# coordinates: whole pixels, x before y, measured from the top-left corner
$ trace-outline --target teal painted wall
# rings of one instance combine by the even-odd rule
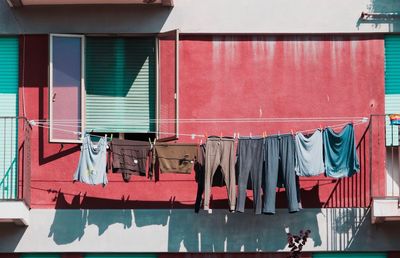
[[[18,37],[0,37],[0,195],[0,199],[14,199],[17,195],[17,163],[17,119],[13,118],[1,118],[2,117],[16,117],[18,113],[18,62],[19,58]]]
[[[400,35],[386,35],[385,38],[385,113],[387,114],[400,113]],[[390,126],[389,119],[387,119],[386,124],[386,146],[399,146],[399,133],[398,126]]]

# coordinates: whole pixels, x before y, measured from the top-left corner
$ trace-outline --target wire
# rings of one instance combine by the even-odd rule
[[[68,132],[72,133],[76,135],[82,135],[81,131],[80,133],[76,131],[63,129],[55,127],[51,128],[49,127],[51,126],[42,125],[38,123],[34,124],[33,125],[33,126],[42,127],[42,128],[51,129],[59,131]],[[170,132],[152,131],[148,131],[146,132],[138,132],[136,133],[146,134],[151,133],[155,133],[171,135],[175,135],[177,133]],[[202,134],[180,134],[182,133],[178,134],[184,136],[199,137],[206,137]],[[98,135],[90,133],[83,133],[83,134],[87,134],[92,136],[103,137]]]
[[[152,122],[173,123],[177,122],[180,123],[184,123],[197,122],[195,123],[204,122],[202,123],[211,122],[215,123],[222,122],[220,123],[231,122],[280,122],[278,123],[287,122],[295,122],[299,121],[306,122],[345,122],[359,120],[368,120],[368,117],[309,117],[307,118],[304,117],[300,118],[193,118],[187,119],[183,118],[177,119],[153,119],[141,118],[135,119],[135,121],[148,122]],[[78,123],[82,121],[81,119],[53,119],[53,123]],[[34,121],[45,122],[49,122],[49,119],[38,119]]]
[[[82,132],[79,132],[58,127],[51,127],[45,123],[36,123],[36,122],[31,125],[54,130],[58,131],[74,133],[73,134],[77,135],[82,135]],[[152,133],[168,135],[176,135],[176,133],[172,132],[151,131],[143,132],[144,133]],[[193,138],[196,137],[204,138],[206,136],[202,134],[188,134],[180,133],[179,135],[185,136],[189,136]],[[350,122],[347,121],[346,123],[342,123],[335,125],[328,126],[331,128],[334,129],[342,127]],[[297,131],[295,132],[297,133],[302,133],[315,132],[313,131],[320,129],[318,128],[314,128],[312,129]],[[352,124],[355,126],[368,122],[364,120],[361,120]],[[103,137],[98,135],[89,133],[84,133],[86,134],[97,137]],[[261,137],[257,135],[253,137]],[[98,131],[102,128],[97,128]],[[284,134],[291,134],[289,133],[281,133]],[[104,130],[106,131],[106,127]],[[142,132],[137,132],[140,133]],[[274,134],[277,135],[279,134]],[[273,135],[268,135],[271,136]]]

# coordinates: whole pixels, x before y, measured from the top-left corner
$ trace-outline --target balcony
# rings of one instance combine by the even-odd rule
[[[172,7],[173,7],[173,0],[7,0],[7,1],[11,7],[19,8],[20,7],[34,5],[82,5],[103,4],[124,4],[147,5]]]
[[[18,225],[23,225],[27,226],[29,222],[30,196],[30,168],[31,164],[30,149],[30,138],[31,128],[28,122],[25,118],[11,117],[0,117],[0,177],[0,223],[14,223]]]
[[[400,221],[400,147],[400,134],[399,125],[391,124],[388,115],[373,115],[370,122],[371,130],[370,134],[375,136],[370,147],[375,149],[371,151],[371,164],[380,164],[385,172],[378,175],[377,171],[373,171],[373,178],[375,182],[372,185],[371,191],[372,203],[372,211],[371,213],[372,223],[378,223],[386,221]],[[384,159],[380,159],[377,157],[384,157]]]

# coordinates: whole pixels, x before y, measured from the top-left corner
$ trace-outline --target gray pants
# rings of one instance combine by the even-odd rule
[[[263,148],[264,138],[257,139],[241,138],[239,140],[237,153],[238,159],[239,176],[238,179],[238,197],[237,201],[236,210],[240,212],[244,212],[245,203],[246,199],[246,193],[249,174],[251,179],[253,192],[253,206],[256,214],[261,214],[262,203],[261,194],[262,173],[264,157],[263,156]]]
[[[295,143],[292,135],[282,135],[280,136],[271,136],[266,138],[264,145],[265,154],[264,187],[264,202],[263,213],[275,213],[276,191],[278,180],[278,174],[281,179],[286,191],[288,202],[289,212],[295,212],[299,211],[299,206],[297,192],[295,169]]]
[[[235,165],[234,140],[233,138],[217,137],[208,137],[206,144],[206,150],[205,173],[205,186],[204,190],[205,196],[204,205],[204,209],[207,210],[209,209],[209,205],[211,192],[211,187],[214,174],[218,167],[220,167],[227,187],[230,210],[235,210],[236,192]]]

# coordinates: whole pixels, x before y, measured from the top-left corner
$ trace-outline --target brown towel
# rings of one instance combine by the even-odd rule
[[[194,162],[197,160],[198,154],[198,145],[195,144],[179,143],[174,144],[170,143],[156,143],[153,152],[153,158],[152,162],[153,164],[153,168],[158,167],[162,173],[179,173],[190,174],[192,171]],[[156,166],[157,161],[159,166]]]

